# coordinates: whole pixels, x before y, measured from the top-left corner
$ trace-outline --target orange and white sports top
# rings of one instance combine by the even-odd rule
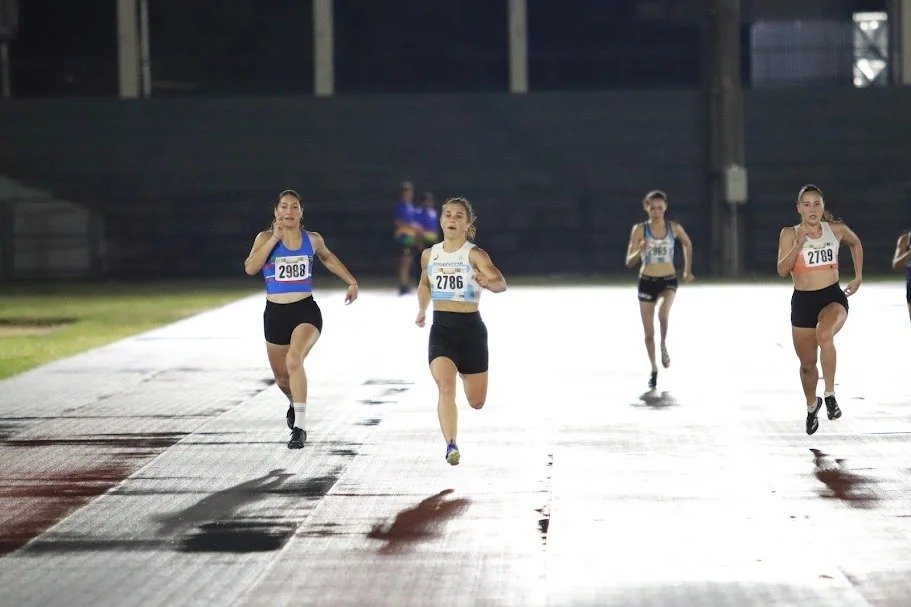
[[[822,232],[819,238],[807,238],[791,272],[792,275],[814,271],[839,268],[838,259],[840,242],[834,234],[828,222],[820,222]]]

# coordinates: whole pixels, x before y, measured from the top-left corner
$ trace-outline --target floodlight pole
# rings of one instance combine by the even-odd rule
[[[911,0],[889,0],[887,5],[888,11],[890,42],[890,61],[892,72],[892,84],[911,85]]]
[[[711,234],[710,269],[714,275],[736,276],[741,273],[743,229],[737,206],[746,202],[746,175],[744,167],[744,132],[743,99],[740,64],[741,58],[740,34],[741,14],[739,0],[710,0],[706,37],[706,93],[708,120],[707,138],[708,146],[708,191],[710,199]]]
[[[137,0],[117,0],[117,25],[119,97],[125,99],[134,99],[140,96],[140,39],[138,25],[138,9]]]
[[[529,88],[528,79],[528,64],[527,19],[527,0],[507,0],[508,4],[509,50],[509,62],[510,92],[516,94],[527,93]]]
[[[313,35],[314,47],[313,51],[314,79],[314,95],[322,97],[333,96],[335,92],[333,0],[313,0]]]

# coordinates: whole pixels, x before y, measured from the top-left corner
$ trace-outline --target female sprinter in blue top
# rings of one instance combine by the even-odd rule
[[[303,210],[300,197],[294,190],[284,190],[279,196],[274,209],[274,220],[271,229],[259,233],[245,262],[245,272],[251,276],[262,270],[266,289],[266,305],[264,315],[264,330],[268,357],[277,385],[289,397],[290,405],[285,419],[293,432],[287,448],[296,449],[302,448],[306,438],[304,422],[307,397],[307,379],[303,364],[305,358],[319,338],[322,328],[322,318],[320,309],[312,297],[312,280],[314,256],[318,257],[324,266],[348,285],[345,297],[345,304],[353,303],[358,295],[358,283],[342,262],[329,250],[320,234],[302,229]]]

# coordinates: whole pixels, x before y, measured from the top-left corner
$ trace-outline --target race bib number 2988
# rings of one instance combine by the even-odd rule
[[[311,276],[311,264],[309,256],[295,256],[293,257],[279,257],[275,259],[275,280],[280,282],[305,280]]]

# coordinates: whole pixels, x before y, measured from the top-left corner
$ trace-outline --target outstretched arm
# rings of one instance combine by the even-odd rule
[[[505,278],[500,271],[496,268],[488,254],[482,249],[478,247],[473,247],[469,254],[470,261],[476,270],[473,277],[480,286],[489,290],[495,293],[499,293],[505,291],[507,287]]]
[[[899,238],[896,244],[896,247],[892,262],[892,267],[897,270],[908,264],[909,260],[911,260],[911,238],[909,234],[905,234]]]
[[[357,299],[358,293],[358,284],[356,280],[337,256],[327,247],[323,238],[318,232],[306,232],[310,237],[314,252],[326,268],[331,272],[343,280],[348,286],[346,294],[345,303],[351,303]]]

